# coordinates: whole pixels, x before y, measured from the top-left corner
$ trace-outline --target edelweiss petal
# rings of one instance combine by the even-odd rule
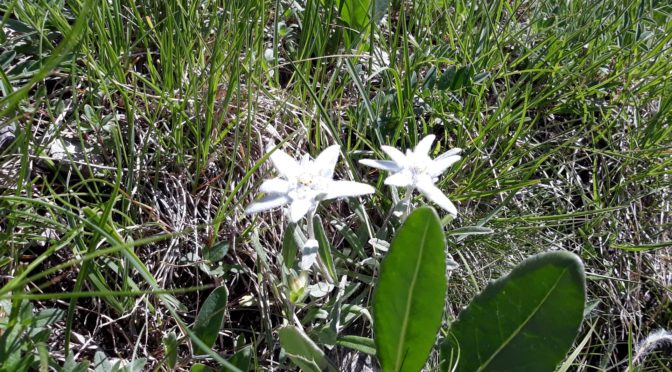
[[[334,169],[340,153],[340,148],[337,144],[326,148],[314,161],[307,155],[303,156],[300,163],[281,150],[269,147],[268,151],[273,151],[269,157],[280,176],[263,182],[259,190],[269,195],[253,203],[246,209],[246,213],[254,213],[289,204],[289,217],[292,222],[296,222],[315,209],[322,200],[342,197],[357,196],[372,193],[376,190],[368,185],[350,181],[333,181]]]
[[[322,151],[319,156],[315,159],[314,164],[318,173],[324,177],[331,179],[333,176],[334,170],[340,154],[340,145],[333,145]]]
[[[313,208],[317,205],[310,200],[306,199],[300,199],[298,200],[294,200],[290,205],[290,218],[291,222],[297,222],[309,212]]]
[[[413,151],[414,153],[427,155],[431,149],[431,147],[435,139],[435,135],[427,135],[417,144]]]
[[[244,211],[248,214],[256,213],[268,210],[285,205],[292,200],[285,195],[269,195],[253,203]]]
[[[371,186],[366,184],[352,181],[333,181],[329,186],[325,199],[329,199],[345,197],[351,197],[364,195],[374,193],[376,189]]]
[[[437,176],[443,173],[452,165],[460,160],[461,160],[461,156],[457,155],[450,155],[448,156],[437,157],[432,163],[429,168],[429,172],[434,176]],[[461,150],[460,148],[456,150]]]
[[[397,172],[401,170],[399,166],[394,161],[388,160],[365,159],[360,159],[359,163],[375,168],[395,172]]]
[[[389,161],[368,159],[359,160],[361,164],[392,172],[385,180],[386,185],[401,187],[412,187],[423,193],[426,197],[453,215],[457,215],[457,209],[449,199],[434,183],[443,172],[462,158],[458,155],[462,150],[458,148],[448,151],[433,160],[428,156],[435,139],[435,135],[428,135],[418,142],[413,150],[407,149],[405,154],[399,150],[389,146],[381,146],[381,149],[393,160]]]
[[[424,195],[431,201],[435,203],[448,212],[453,215],[457,215],[457,210],[455,206],[444,193],[429,180],[422,181],[424,182],[419,182],[416,186],[420,192]]]
[[[407,161],[406,160],[406,155],[402,152],[395,148],[390,146],[381,146],[381,150],[383,150],[398,166],[403,168]]]
[[[405,187],[413,185],[413,180],[410,175],[405,172],[401,171],[393,174],[387,177],[384,182],[387,185],[401,187]]]
[[[264,193],[285,194],[288,192],[290,185],[289,181],[279,178],[275,178],[268,180],[264,181],[260,187],[259,190]]]
[[[268,151],[273,151],[270,156],[270,159],[275,167],[281,175],[289,179],[290,178],[296,177],[297,173],[300,168],[299,163],[291,157],[286,153],[280,149],[276,149],[274,152],[271,146]]]

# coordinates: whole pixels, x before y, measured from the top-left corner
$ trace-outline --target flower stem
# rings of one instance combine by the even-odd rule
[[[405,212],[402,216],[400,220],[403,222],[410,214],[411,210],[411,203],[413,187],[411,186],[407,186],[405,191],[405,195],[403,200],[402,201],[403,205],[407,206]]]
[[[308,213],[308,221],[307,226],[309,239],[316,239],[316,238],[314,230],[314,217],[317,209],[313,209],[312,211]]]

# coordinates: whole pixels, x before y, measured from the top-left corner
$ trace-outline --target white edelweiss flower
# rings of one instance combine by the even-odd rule
[[[428,135],[421,140],[413,150],[407,149],[405,154],[393,147],[385,146],[380,147],[392,160],[361,159],[359,163],[372,167],[388,171],[392,174],[385,179],[385,185],[404,187],[411,187],[417,189],[429,199],[453,215],[457,216],[457,209],[449,199],[435,184],[439,176],[443,173],[452,165],[462,158],[458,155],[462,149],[454,148],[433,159],[429,158],[429,152],[435,139],[435,135]]]
[[[340,146],[333,145],[325,149],[314,161],[306,154],[300,162],[294,159],[282,150],[277,149],[271,153],[270,158],[280,176],[263,182],[259,190],[267,195],[261,199],[251,204],[245,211],[249,214],[256,213],[289,204],[289,214],[291,222],[296,222],[309,212],[317,208],[319,201],[343,197],[357,196],[374,193],[375,189],[369,185],[353,181],[333,180],[334,169],[340,153]],[[269,147],[268,151],[272,151],[273,147]]]

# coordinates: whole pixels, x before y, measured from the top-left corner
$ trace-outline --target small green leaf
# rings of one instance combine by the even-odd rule
[[[36,342],[35,346],[38,352],[39,364],[39,371],[42,372],[47,372],[49,369],[49,363],[50,359],[49,356],[49,352],[47,348],[46,343],[42,342]]]
[[[358,336],[350,335],[346,335],[338,338],[337,345],[347,347],[351,349],[371,355],[376,355],[376,349],[374,340],[369,338]]]
[[[124,365],[123,371],[128,372],[140,372],[145,369],[144,368],[146,364],[147,360],[146,358],[139,358],[132,361],[125,366]]]
[[[477,226],[467,226],[465,227],[457,228],[447,232],[447,235],[465,236],[476,235],[484,235],[491,234],[495,231],[487,227]]]
[[[323,227],[321,219],[319,215],[315,215],[313,221],[313,228],[319,247],[319,255],[322,261],[326,267],[329,275],[330,275],[333,282],[337,282],[337,276],[330,245]]]
[[[440,326],[445,302],[446,284],[446,270],[445,239],[439,219],[434,209],[429,207],[423,207],[415,210],[404,222],[391,245],[389,252],[381,264],[381,270],[373,299],[374,334],[377,352],[383,371],[419,371],[424,365],[435,341],[437,332]]]
[[[222,260],[227,254],[231,244],[227,241],[220,241],[209,248],[204,250],[203,255],[205,260],[212,262],[216,262]]]
[[[474,73],[474,69],[472,65],[468,65],[457,68],[456,66],[450,66],[446,71],[441,74],[437,84],[437,89],[444,90],[456,91],[469,85],[472,83]]]
[[[317,372],[324,371],[337,371],[337,369],[329,362],[324,353],[305,333],[295,326],[288,326],[281,328],[278,332],[281,345],[291,360],[304,371],[313,371]]]
[[[283,239],[282,254],[284,263],[287,268],[291,268],[295,263],[296,257],[298,251],[298,247],[295,236],[296,224],[292,223],[287,228],[284,233]]]
[[[552,371],[563,359],[572,345],[583,318],[585,299],[585,275],[583,265],[577,256],[568,252],[549,252],[536,255],[524,261],[509,274],[487,286],[459,316],[451,326],[448,337],[442,346],[442,370],[449,371],[449,364],[459,357],[455,371],[518,371],[522,370],[537,371]]]
[[[18,33],[30,33],[35,32],[35,29],[24,23],[18,20],[9,18],[3,26],[8,28]]]
[[[93,363],[94,367],[94,372],[107,372],[111,370],[113,366],[109,357],[105,353],[101,351],[97,351],[94,355],[94,359]]]
[[[40,311],[31,319],[32,327],[39,328],[46,327],[55,323],[59,322],[65,315],[65,311],[61,309],[55,309],[45,309]]]
[[[250,364],[252,356],[252,349],[250,345],[247,345],[233,355],[228,361],[242,371],[249,371],[250,367]],[[223,370],[228,372],[228,368],[224,367]]]
[[[225,286],[220,286],[211,292],[204,302],[199,312],[193,327],[193,333],[205,343],[208,347],[212,347],[216,340],[223,321],[228,299],[228,292]],[[205,351],[194,345],[194,354],[198,355],[207,353]]]
[[[72,353],[67,356],[63,365],[62,372],[84,372],[88,371],[89,361],[83,361],[79,363],[74,361],[74,356]]]
[[[215,372],[213,371],[215,370],[210,367],[200,363],[196,363],[192,365],[190,369],[190,372]]]
[[[169,370],[173,370],[175,368],[178,354],[177,353],[178,345],[176,335],[174,331],[170,331],[163,339],[165,355],[165,361],[167,366]]]

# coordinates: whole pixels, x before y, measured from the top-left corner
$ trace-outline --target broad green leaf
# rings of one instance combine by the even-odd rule
[[[216,340],[222,324],[228,299],[228,292],[225,286],[220,286],[211,292],[204,302],[197,316],[193,329],[194,334],[209,347],[213,346]],[[194,344],[194,355],[205,354],[206,352]]]
[[[388,0],[339,0],[338,2],[341,19],[351,27],[356,30],[361,32],[365,30],[368,25],[371,18],[370,14],[373,14],[373,21],[378,22],[387,14]]]
[[[323,227],[321,219],[318,215],[315,215],[313,221],[313,227],[316,238],[318,242],[319,248],[319,255],[327,269],[328,273],[334,283],[338,280],[332,254],[331,251],[331,247]]]
[[[459,316],[451,326],[448,337],[442,346],[442,370],[449,370],[450,360],[454,362],[460,354],[455,371],[552,371],[563,359],[572,345],[583,318],[585,299],[585,277],[583,265],[577,256],[568,252],[549,252],[536,255],[524,261],[509,274],[488,285]]]
[[[364,29],[368,23],[370,8],[371,4],[371,0],[340,0],[339,3],[340,15],[342,20],[351,27],[359,31],[364,31]]]
[[[324,371],[337,371],[337,369],[329,362],[324,353],[305,333],[295,326],[288,326],[281,328],[278,332],[281,345],[291,360],[304,371],[313,371],[317,372]]]
[[[389,252],[381,264],[381,270],[373,300],[374,333],[377,352],[383,371],[419,371],[424,365],[435,341],[437,332],[441,324],[445,300],[446,288],[445,239],[439,219],[434,209],[427,207],[415,209],[402,225],[391,245]]]

